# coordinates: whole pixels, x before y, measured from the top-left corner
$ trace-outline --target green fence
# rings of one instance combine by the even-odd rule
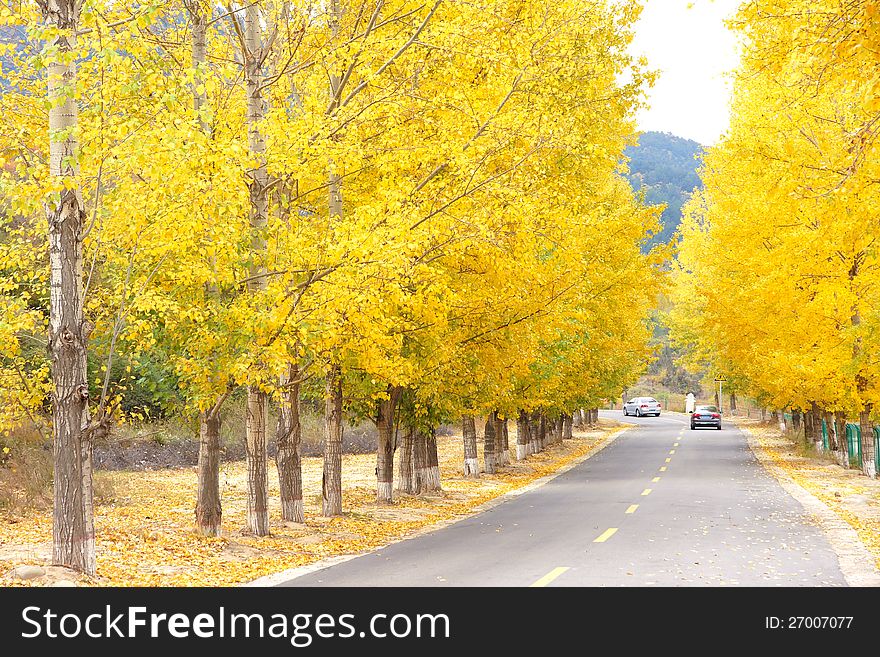
[[[861,468],[862,464],[861,435],[861,430],[859,424],[848,423],[846,426],[846,434],[847,448],[849,460],[852,466]]]
[[[880,473],[880,427],[874,427],[873,431],[874,435],[874,443],[875,465],[875,472]]]
[[[847,423],[845,436],[849,461],[851,466],[861,468],[863,459],[862,455],[861,434],[861,429],[859,424],[851,423]],[[878,473],[880,473],[880,426],[873,427],[875,468]],[[824,450],[828,452],[829,446],[829,428],[824,418],[822,420],[822,441]],[[786,420],[790,422],[792,417],[790,413],[785,413],[784,416]]]

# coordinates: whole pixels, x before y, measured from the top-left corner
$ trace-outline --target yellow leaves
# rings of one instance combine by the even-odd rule
[[[327,519],[319,516],[322,466],[320,458],[304,458],[304,499],[307,518],[304,526],[286,526],[281,522],[275,478],[270,493],[272,537],[251,537],[240,534],[246,514],[246,470],[243,462],[225,464],[221,473],[224,535],[219,538],[204,538],[193,532],[193,503],[196,478],[193,469],[138,472],[98,472],[98,484],[109,484],[116,495],[111,503],[97,505],[96,516],[98,574],[90,584],[116,586],[225,586],[239,584],[289,568],[309,564],[328,557],[374,549],[408,536],[420,529],[473,513],[481,504],[552,473],[604,443],[612,428],[577,436],[573,440],[506,468],[505,472],[475,480],[461,478],[461,436],[438,437],[438,446],[444,493],[440,496],[423,497],[400,495],[392,508],[375,506],[374,455],[345,455],[344,517]],[[36,512],[14,523],[0,521],[0,544],[34,552],[51,541],[51,513]]]

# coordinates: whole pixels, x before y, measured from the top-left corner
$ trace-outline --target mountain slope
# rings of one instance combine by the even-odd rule
[[[674,234],[681,220],[681,208],[695,188],[701,189],[702,185],[697,173],[702,147],[699,143],[667,133],[649,131],[641,135],[638,146],[626,148],[625,154],[629,161],[629,181],[635,190],[644,189],[647,203],[654,205],[663,203],[667,206],[662,215],[663,230],[651,242],[667,242]]]

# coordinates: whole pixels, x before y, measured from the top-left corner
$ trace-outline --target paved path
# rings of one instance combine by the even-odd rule
[[[755,460],[742,433],[734,427],[690,431],[684,415],[666,413],[658,418],[626,418],[636,424],[607,448],[542,487],[443,529],[283,583],[287,586],[560,586],[845,585],[838,561],[827,540],[802,509]],[[602,412],[605,417],[621,418],[620,412]]]

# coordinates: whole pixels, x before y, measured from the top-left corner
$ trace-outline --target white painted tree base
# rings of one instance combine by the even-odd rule
[[[876,479],[876,465],[874,459],[869,459],[865,458],[863,461],[863,473],[868,477],[872,479]]]
[[[283,520],[292,522],[301,523],[305,523],[303,502],[300,498],[299,500],[286,501],[282,501],[282,516]]]
[[[393,491],[393,482],[378,482],[377,487],[377,501],[381,503],[392,503],[393,499],[392,491]]]
[[[441,490],[440,473],[439,466],[432,466],[424,469],[424,483],[423,490],[430,491],[437,491]]]
[[[528,453],[528,445],[523,445],[517,444],[516,449],[516,457],[517,461],[523,460],[527,457]]]
[[[464,461],[464,476],[469,477],[479,477],[480,471],[479,463],[477,458],[466,458]]]

